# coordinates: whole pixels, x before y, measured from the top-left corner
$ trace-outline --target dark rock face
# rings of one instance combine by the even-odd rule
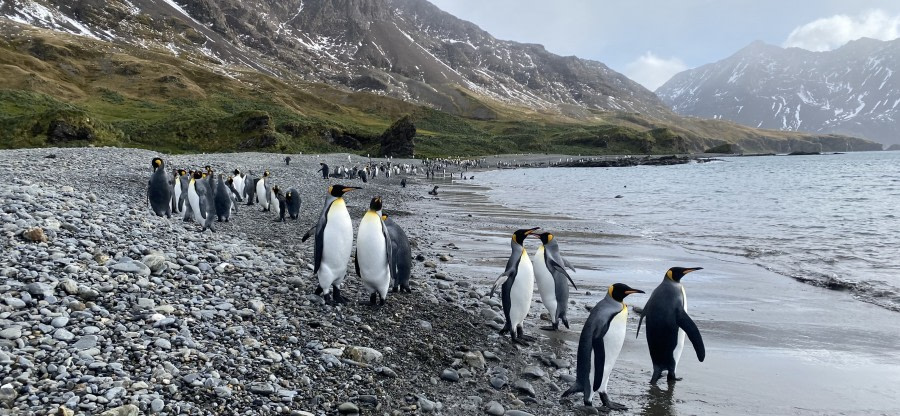
[[[756,128],[854,136],[888,143],[900,143],[900,137],[896,133],[900,125],[900,78],[891,76],[900,64],[900,40],[885,41],[863,38],[829,52],[813,52],[798,48],[782,48],[757,41],[726,59],[677,74],[655,92],[679,114],[708,118],[725,119]],[[869,144],[844,141],[821,144],[829,151],[881,150]]]
[[[92,129],[86,125],[80,125],[61,119],[57,119],[50,122],[47,131],[47,139],[48,143],[55,144],[64,143],[72,141],[92,141],[97,137]]]
[[[417,130],[407,115],[396,122],[389,128],[385,131],[381,137],[381,155],[387,157],[410,157],[414,156],[414,138]]]

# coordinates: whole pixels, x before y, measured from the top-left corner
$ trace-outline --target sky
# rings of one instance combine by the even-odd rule
[[[756,40],[784,47],[797,47],[818,51],[830,50],[862,36],[888,40],[900,37],[900,0],[428,0],[440,8],[460,18],[473,22],[499,39],[542,44],[548,51],[561,55],[573,55],[602,62],[653,91],[676,73],[726,58]]]

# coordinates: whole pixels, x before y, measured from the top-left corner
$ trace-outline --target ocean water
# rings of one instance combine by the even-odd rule
[[[491,171],[478,174],[475,181],[492,189],[488,194],[496,203],[544,214],[561,215],[597,221],[598,230],[639,236],[668,242],[725,259],[738,259],[808,283],[843,291],[862,300],[900,312],[900,152],[867,152],[830,155],[745,157],[727,158],[722,161],[669,166],[614,168],[545,168]]]

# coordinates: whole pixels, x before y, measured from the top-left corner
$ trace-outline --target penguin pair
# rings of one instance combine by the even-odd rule
[[[564,393],[563,397],[579,392],[583,393],[585,406],[591,406],[593,392],[598,391],[603,405],[610,410],[626,410],[624,405],[610,401],[607,392],[609,375],[624,342],[627,307],[623,302],[625,297],[634,293],[645,293],[617,282],[609,287],[605,298],[593,308],[582,330],[578,347],[575,383]],[[688,273],[703,269],[699,267],[691,268],[673,267],[667,271],[662,283],[654,290],[641,313],[637,333],[639,334],[642,321],[647,320],[647,341],[654,368],[650,383],[656,383],[665,369],[669,382],[681,380],[674,375],[683,350],[685,335],[692,343],[701,363],[705,358],[705,349],[699,330],[687,313],[686,291],[680,281]]]
[[[209,229],[213,232],[212,225],[213,220],[216,216],[216,212],[214,196],[210,187],[203,178],[204,174],[197,170],[193,175],[189,182],[187,200],[191,207],[191,211],[193,215],[193,220],[198,224],[202,226],[201,232]]]
[[[292,188],[282,197],[279,190],[277,193],[278,203],[279,205],[278,212],[280,212],[278,222],[285,222],[285,216],[288,215],[291,219],[295,220],[299,218],[299,212],[301,204],[301,198],[298,192],[295,188]]]
[[[577,288],[564,267],[568,267],[574,272],[574,268],[559,252],[559,246],[552,233],[534,233],[539,227],[529,229],[520,229],[513,234],[511,244],[512,251],[505,270],[494,284],[491,294],[502,284],[501,298],[506,322],[500,334],[509,333],[514,344],[534,339],[524,335],[522,324],[531,304],[534,283],[537,282],[541,298],[550,315],[551,326],[541,328],[547,330],[557,330],[561,321],[568,329],[569,325],[566,315],[568,303],[568,282]],[[529,234],[542,240],[532,264],[524,247],[524,240]]]

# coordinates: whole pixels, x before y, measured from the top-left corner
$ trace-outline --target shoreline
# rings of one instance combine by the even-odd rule
[[[649,295],[633,295],[626,300],[629,305],[642,306],[668,266],[705,266],[703,273],[692,274],[685,282],[691,303],[691,315],[700,327],[707,345],[707,363],[698,363],[690,345],[685,349],[679,374],[686,379],[668,390],[664,382],[648,390],[649,360],[644,341],[628,337],[610,382],[610,397],[632,408],[623,414],[745,414],[750,411],[761,414],[888,414],[900,410],[890,398],[900,390],[892,386],[899,378],[890,372],[900,370],[893,362],[899,357],[892,345],[900,340],[900,335],[893,325],[894,312],[854,299],[844,294],[796,282],[747,262],[730,261],[639,237],[604,233],[603,227],[582,219],[562,218],[517,211],[509,213],[472,189],[481,187],[483,192],[491,192],[482,186],[456,182],[440,199],[449,222],[462,221],[471,224],[487,224],[466,252],[469,256],[460,268],[480,267],[487,276],[501,271],[508,244],[504,244],[508,230],[539,225],[556,233],[562,252],[580,271],[572,275],[581,290],[571,290],[570,320],[573,328],[558,335],[536,330],[540,314],[546,313],[537,296],[529,317],[531,332],[539,332],[541,343],[562,344],[571,351],[566,358],[574,362],[573,352],[586,312],[585,307],[599,301],[607,284],[620,281],[647,291]],[[865,319],[866,330],[843,336],[835,336],[857,319]],[[629,335],[635,330],[638,314],[629,315]],[[736,380],[740,380],[742,395],[726,388]],[[803,387],[790,398],[783,391],[795,391],[801,383]],[[866,400],[848,393],[865,391]],[[471,195],[479,196],[477,204],[471,203]],[[537,247],[525,246],[531,252]]]

